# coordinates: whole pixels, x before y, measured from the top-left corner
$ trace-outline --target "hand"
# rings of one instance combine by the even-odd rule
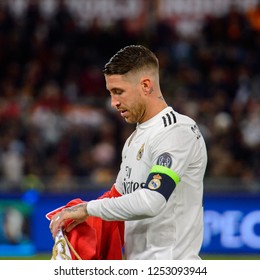
[[[59,213],[55,214],[52,218],[49,226],[52,233],[54,239],[57,234],[58,230],[62,228],[68,220],[72,220],[65,229],[67,232],[71,231],[74,227],[81,223],[85,221],[88,216],[87,209],[87,203],[82,203],[75,206],[70,207],[62,209]]]

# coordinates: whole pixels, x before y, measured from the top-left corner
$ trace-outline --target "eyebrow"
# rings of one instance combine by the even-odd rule
[[[117,91],[119,91],[123,92],[124,90],[121,88],[115,87],[110,90],[109,91],[115,94],[116,94]]]

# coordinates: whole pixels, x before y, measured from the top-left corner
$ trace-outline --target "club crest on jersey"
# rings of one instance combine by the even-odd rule
[[[139,160],[142,158],[144,151],[144,145],[146,144],[143,144],[139,150],[137,154],[136,159]]]
[[[152,180],[149,182],[148,187],[149,189],[154,190],[158,189],[161,185],[161,181],[162,177],[158,174],[156,175],[154,175]]]
[[[162,154],[158,157],[157,164],[163,166],[170,168],[172,164],[172,159],[170,154],[168,153],[164,153]]]

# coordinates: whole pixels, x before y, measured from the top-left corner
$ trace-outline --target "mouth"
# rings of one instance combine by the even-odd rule
[[[128,111],[126,110],[119,110],[119,112],[122,117],[126,117],[126,115]]]

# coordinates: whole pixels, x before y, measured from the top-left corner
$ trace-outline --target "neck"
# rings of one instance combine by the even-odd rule
[[[160,97],[154,98],[152,99],[146,107],[145,117],[144,117],[140,123],[142,123],[152,118],[163,110],[168,106],[164,99],[163,98],[161,94]]]

